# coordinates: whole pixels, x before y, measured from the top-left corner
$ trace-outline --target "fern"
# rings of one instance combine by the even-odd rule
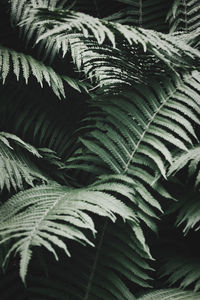
[[[70,50],[75,64],[79,70],[83,70],[87,77],[94,81],[96,80],[100,85],[115,86],[122,84],[130,84],[134,81],[147,81],[149,70],[154,66],[156,74],[170,69],[174,70],[178,67],[186,69],[188,64],[191,69],[191,63],[199,60],[199,52],[184,43],[177,37],[170,35],[166,35],[149,30],[127,26],[102,20],[88,16],[84,14],[65,10],[56,10],[54,11],[42,8],[33,10],[26,22],[31,25],[34,19],[34,26],[46,28],[43,34],[39,33],[38,42],[44,39],[51,48],[58,52],[62,50],[64,56]],[[53,29],[48,29],[48,22],[51,22]],[[131,57],[127,64],[127,55]],[[48,44],[49,40],[51,44]]]
[[[40,158],[41,156],[37,150],[32,146],[24,142],[19,138],[15,135],[3,132],[0,132],[0,159],[1,157],[0,166],[0,189],[3,190],[4,186],[10,191],[13,187],[15,190],[22,189],[25,182],[31,186],[34,186],[34,182],[38,181],[41,182],[46,182],[47,178],[38,168],[36,164],[31,160],[31,156],[35,156]],[[11,141],[14,145],[14,149],[11,145],[9,141]],[[21,146],[17,148],[17,144]],[[31,155],[27,155],[28,151]]]
[[[199,154],[200,147],[197,145],[196,147],[191,149],[187,152],[182,154],[175,158],[170,168],[169,167],[168,175],[174,175],[184,168],[187,164],[188,170],[188,176],[190,177],[195,176],[195,187],[197,187],[199,185],[200,181],[199,166],[200,158],[200,152]]]
[[[108,221],[106,225],[101,225],[102,233],[98,232],[96,240],[96,248],[88,247],[76,248],[71,258],[66,258],[66,266],[60,262],[56,264],[52,262],[49,272],[49,280],[43,276],[31,278],[28,293],[38,295],[42,294],[46,297],[53,293],[55,299],[60,299],[61,293],[73,299],[98,299],[99,296],[106,300],[123,299],[136,299],[126,286],[126,280],[138,283],[143,287],[149,287],[149,278],[145,271],[152,270],[144,260],[146,253],[140,248],[140,244],[137,244],[137,238],[131,228],[124,230],[124,226],[118,222],[114,226]],[[129,238],[129,244],[125,243],[127,238]],[[71,269],[71,275],[67,270]],[[37,270],[36,274],[40,275]],[[61,285],[64,281],[66,284]],[[68,290],[65,289],[67,285]]]
[[[36,78],[40,85],[43,86],[43,80],[52,88],[54,92],[59,98],[65,95],[62,80],[53,70],[53,69],[44,65],[43,63],[36,60],[29,55],[25,55],[21,53],[17,53],[16,51],[0,46],[0,56],[1,60],[0,64],[1,76],[4,84],[11,69],[15,75],[18,81],[19,80],[19,76],[24,78],[27,85],[28,79],[32,75]]]
[[[200,10],[200,6],[198,0],[183,0],[185,1],[179,0],[174,0],[174,2],[167,16],[167,20],[169,21],[170,27],[170,31],[172,32],[177,31],[181,31],[190,32],[199,28],[200,21],[199,14]]]
[[[29,141],[39,148],[49,148],[55,151],[60,157],[69,155],[69,151],[74,147],[73,143],[72,130],[76,128],[76,123],[80,114],[85,110],[84,103],[78,103],[79,105],[75,106],[77,102],[68,101],[58,102],[56,98],[52,97],[53,95],[48,93],[44,93],[39,89],[36,93],[35,86],[36,85],[24,87],[16,83],[9,80],[0,90],[1,94],[0,104],[2,108],[1,111],[1,126],[4,128],[8,128],[10,132],[14,132],[25,140]],[[71,105],[73,105],[77,116],[71,116],[70,109]],[[65,126],[68,126],[68,130],[65,130]],[[72,94],[71,89],[68,93]]]
[[[45,65],[40,61],[36,60],[32,57],[30,55],[26,55],[22,53],[19,53],[11,49],[6,48],[0,45],[0,66],[1,78],[4,84],[11,70],[15,75],[18,81],[20,78],[24,78],[26,85],[31,76],[36,78],[41,87],[43,87],[43,82],[47,83],[49,87],[51,87],[54,93],[60,98],[65,96],[63,81],[68,83],[72,87],[80,92],[82,88],[88,92],[87,85],[80,81],[69,77],[65,75],[61,76],[57,74],[51,67]]]
[[[181,253],[177,254],[172,252],[173,257],[169,257],[166,253],[167,262],[163,264],[161,268],[160,269],[160,274],[162,274],[162,277],[167,277],[166,281],[169,286],[171,286],[177,284],[182,288],[193,287],[194,291],[196,292],[200,290],[200,277],[199,264],[198,257],[189,257],[190,253],[185,254]]]
[[[166,289],[162,290],[158,290],[150,292],[136,299],[141,300],[155,300],[153,299],[162,300],[175,300],[173,299],[180,300],[198,300],[200,296],[200,294],[199,293],[195,293],[191,291],[185,291],[177,289]]]
[[[199,120],[196,116],[199,111],[198,96],[190,85],[193,80],[195,85],[199,86],[199,82],[189,76],[184,82],[175,78],[171,82],[167,81],[161,84],[156,83],[151,85],[151,89],[135,85],[135,91],[125,93],[121,96],[114,97],[99,103],[95,104],[97,113],[86,118],[84,122],[96,122],[94,130],[92,125],[88,130],[88,133],[81,140],[82,144],[92,152],[99,156],[113,172],[120,173],[134,174],[139,166],[143,169],[144,164],[154,173],[155,169],[159,170],[164,177],[166,177],[166,168],[165,163],[171,164],[172,160],[169,147],[174,146],[179,149],[186,150],[188,146],[193,144],[193,140],[197,138],[192,125],[193,121],[199,124]],[[190,98],[189,93],[193,93],[195,98]],[[142,103],[143,111],[139,110]],[[146,179],[148,183],[148,174]],[[191,109],[195,109],[195,113]]]
[[[101,216],[108,216],[112,221],[116,220],[115,214],[119,215],[125,220],[130,220],[136,223],[136,218],[133,211],[116,198],[103,191],[101,184],[88,187],[88,189],[72,189],[58,185],[48,186],[40,186],[20,193],[14,196],[9,200],[0,208],[1,214],[1,226],[0,231],[3,236],[1,243],[14,238],[18,238],[7,254],[8,258],[13,251],[18,252],[21,258],[20,263],[20,275],[24,282],[27,271],[27,269],[32,253],[31,247],[36,246],[43,246],[54,254],[55,258],[58,259],[55,249],[56,246],[64,250],[67,255],[70,255],[69,251],[61,238],[66,238],[75,240],[82,244],[92,244],[82,232],[83,228],[88,229],[95,234],[94,224],[90,216],[83,211],[93,212]],[[131,194],[127,194],[131,197]]]
[[[168,16],[169,23],[163,21],[171,4],[163,1],[139,1],[117,0],[106,1],[60,0],[3,0],[1,7],[1,28],[9,27],[1,35],[2,45],[1,50],[0,123],[1,130],[0,139],[1,172],[0,239],[0,291],[2,299],[54,299],[91,300],[160,299],[198,299],[200,294],[193,292],[199,290],[199,260],[193,248],[197,248],[196,242],[199,237],[199,154],[199,99],[200,87],[199,64],[199,41],[198,14],[199,6],[195,0],[183,2],[176,1]],[[56,102],[56,96],[63,97],[70,95],[71,101]],[[177,289],[167,289],[171,286],[194,289],[191,292]],[[158,274],[152,275],[153,265],[162,278],[151,280]],[[170,22],[171,34],[165,34],[157,31],[166,32]],[[18,262],[20,266],[20,276],[25,285],[18,278]],[[181,238],[182,244],[178,244],[176,232]],[[151,253],[159,257],[153,263]],[[15,290],[8,289],[10,285],[15,286]],[[40,83],[41,88],[37,88],[36,80]],[[176,245],[183,246],[176,251]],[[156,290],[148,291],[151,286]],[[52,261],[52,253],[56,259]],[[9,16],[11,23],[8,27]]]
[[[154,191],[156,190],[165,198],[172,198],[169,194],[165,192],[163,188],[159,188],[159,184],[158,180],[161,174],[165,179],[167,167],[172,163],[171,153],[177,149],[186,151],[196,138],[192,125],[194,121],[199,125],[199,120],[195,114],[199,112],[198,95],[190,85],[192,83],[190,75],[184,82],[180,80],[174,79],[161,84],[156,83],[151,85],[151,89],[140,85],[135,87],[134,92],[127,92],[120,96],[110,97],[95,104],[91,114],[84,121],[83,128],[86,132],[83,137],[79,139],[82,145],[67,162],[67,169],[79,169],[95,173],[104,172],[109,170],[117,174],[126,174],[134,179],[135,183],[135,191],[138,204],[136,208],[139,219],[156,232],[156,227],[153,218],[159,215],[154,210],[158,210],[162,211],[160,204],[155,197]],[[189,93],[194,93],[195,98],[190,98]],[[195,80],[194,85],[198,86],[199,82]],[[143,112],[140,108],[142,104]],[[189,108],[194,108],[195,112]]]
[[[108,20],[110,20],[124,24],[129,24],[134,26],[138,26],[149,29],[153,29],[159,31],[166,31],[167,27],[165,22],[166,12],[168,10],[169,4],[167,1],[141,1],[137,0],[133,1],[125,0],[118,0],[114,1],[122,4],[123,8],[115,13],[105,18]]]

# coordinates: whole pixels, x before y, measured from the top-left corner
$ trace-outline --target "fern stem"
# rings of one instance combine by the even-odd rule
[[[142,13],[143,15],[143,8],[142,3],[143,5],[142,0],[140,0],[139,3],[139,26],[142,27],[143,18]]]
[[[131,154],[129,159],[124,169],[123,173],[124,175],[127,171],[132,160],[140,145],[143,140],[145,135],[148,131],[150,126],[154,120],[156,116],[160,111],[166,103],[171,97],[174,93],[175,92],[179,89],[180,85],[181,84],[177,85],[175,89],[169,95],[155,112],[150,120],[146,126],[146,127],[137,143],[132,153]]]
[[[94,261],[94,263],[93,263],[90,275],[88,283],[86,290],[85,296],[84,296],[83,300],[88,300],[88,299],[90,292],[94,276],[100,254],[101,249],[103,242],[106,229],[108,224],[108,220],[106,220],[103,227],[100,239],[98,245]]]
[[[187,5],[186,0],[182,0],[184,8],[184,15],[185,27],[185,31],[188,32],[188,25],[187,10]]]

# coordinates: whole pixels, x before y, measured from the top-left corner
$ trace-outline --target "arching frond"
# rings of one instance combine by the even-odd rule
[[[66,10],[50,10],[43,8],[32,10],[29,18],[25,22],[37,27],[39,31],[38,41],[46,42],[48,46],[58,52],[62,51],[64,56],[70,50],[75,64],[79,70],[83,70],[86,76],[102,85],[112,86],[110,85],[130,84],[134,81],[147,80],[149,72],[153,66],[155,71],[155,75],[171,69],[176,70],[177,68],[191,69],[191,63],[196,64],[199,59],[200,55],[198,51],[192,48],[174,36],[170,35],[166,35],[149,30],[127,26],[98,19],[85,14]],[[47,28],[50,21],[52,29]],[[43,33],[40,30],[42,27]],[[127,55],[129,59],[127,62]]]
[[[71,258],[66,258],[66,264],[61,262],[56,264],[52,262],[48,272],[48,279],[40,275],[36,276],[30,278],[30,285],[27,276],[28,290],[29,293],[39,297],[42,293],[47,299],[50,294],[54,295],[54,299],[58,300],[62,299],[62,294],[71,299],[97,299],[112,300],[116,299],[123,300],[135,300],[134,294],[131,293],[127,285],[127,280],[132,284],[136,284],[145,288],[150,286],[148,273],[152,270],[146,261],[147,255],[138,243],[137,238],[130,227],[125,228],[123,225],[117,222],[113,225],[108,221],[106,225],[101,225],[98,231],[95,248],[91,247],[75,247]],[[128,237],[129,242],[126,241]]]
[[[156,185],[160,174],[166,179],[166,169],[172,162],[172,154],[174,150],[187,151],[187,149],[197,139],[192,125],[194,121],[199,125],[199,119],[196,114],[200,114],[199,96],[191,85],[193,81],[193,86],[199,86],[199,82],[190,76],[183,81],[176,78],[161,84],[155,83],[151,85],[151,89],[140,85],[134,87],[134,91],[124,93],[119,96],[108,97],[96,103],[93,107],[91,114],[84,120],[83,129],[86,133],[79,139],[83,146],[79,148],[66,164],[67,169],[80,169],[89,172],[96,170],[96,173],[101,172],[102,168],[118,174],[126,174],[134,178],[135,183],[135,191],[138,204],[135,209],[141,221],[146,223],[148,227],[156,231],[155,225],[153,219],[159,214],[154,212],[154,209],[162,210],[159,203],[155,198],[154,190],[156,190],[167,199],[171,197]]]
[[[24,282],[28,265],[31,258],[33,246],[42,246],[54,254],[55,258],[58,259],[55,248],[57,247],[63,250],[68,255],[70,255],[68,248],[62,239],[65,238],[76,241],[84,245],[88,244],[92,245],[84,233],[84,229],[88,229],[94,234],[96,232],[93,221],[85,211],[91,212],[101,216],[106,216],[115,222],[117,214],[125,220],[129,220],[133,223],[137,221],[133,210],[123,203],[116,197],[110,194],[105,190],[114,190],[115,186],[110,185],[110,188],[106,187],[104,189],[100,183],[84,189],[73,189],[66,187],[57,185],[41,186],[33,188],[17,194],[0,207],[0,233],[2,236],[1,243],[14,238],[15,240],[7,255],[7,259],[14,251],[20,253],[20,275]],[[127,195],[132,199],[130,191]],[[124,195],[123,189],[120,193]]]
[[[186,165],[188,168],[188,176],[190,177],[195,176],[195,185],[196,187],[199,186],[200,182],[200,172],[199,168],[200,156],[200,146],[196,146],[188,151],[188,152],[182,154],[175,158],[172,164],[169,169],[168,173],[169,177],[170,175],[174,175],[184,168]]]
[[[56,152],[59,157],[65,158],[69,156],[71,152],[76,146],[74,141],[73,132],[78,125],[79,118],[84,114],[85,109],[84,96],[75,94],[75,100],[74,97],[74,92],[71,88],[68,93],[73,101],[57,101],[56,97],[49,90],[48,92],[43,89],[36,89],[36,84],[25,86],[22,83],[18,84],[17,82],[9,80],[5,85],[1,86],[0,91],[1,94],[0,103],[1,108],[0,113],[0,126],[6,129],[7,127],[9,132],[13,132],[20,136],[24,140],[25,140],[39,148],[49,148]]]
[[[43,182],[47,182],[47,177],[41,172],[35,163],[30,159],[34,156],[41,157],[40,153],[32,146],[26,143],[16,136],[15,135],[3,132],[0,132],[0,190],[3,190],[4,186],[10,191],[11,188],[14,188],[16,190],[23,189],[23,184],[26,182],[28,185],[33,186],[35,181]]]
[[[174,78],[170,81],[163,82],[162,84],[155,83],[151,85],[151,89],[140,85],[134,87],[134,91],[127,92],[120,96],[109,97],[94,105],[96,112],[91,114],[84,122],[90,124],[95,124],[95,129],[93,125],[89,125],[85,137],[81,138],[83,145],[100,158],[113,172],[130,174],[134,176],[141,169],[145,174],[144,166],[150,167],[152,174],[157,169],[166,178],[166,163],[171,164],[172,160],[170,152],[172,147],[185,150],[192,144],[196,137],[192,124],[194,122],[199,123],[199,119],[195,116],[200,113],[199,96],[191,86],[192,83],[199,87],[199,82],[190,76],[183,81]],[[151,184],[150,174],[144,179]]]
[[[30,55],[26,55],[22,53],[19,53],[11,49],[6,48],[0,45],[0,66],[1,78],[4,83],[10,71],[16,76],[17,80],[23,77],[27,85],[30,76],[35,77],[40,85],[43,86],[43,82],[45,82],[52,88],[54,92],[59,98],[65,95],[64,90],[63,83],[61,77],[55,73],[55,71],[50,67],[46,66],[41,62],[36,60],[32,57]]]
[[[136,299],[141,300],[156,300],[154,299],[161,300],[198,300],[200,297],[200,293],[196,293],[191,291],[187,291],[176,289],[165,289],[161,290],[158,290],[152,291]]]

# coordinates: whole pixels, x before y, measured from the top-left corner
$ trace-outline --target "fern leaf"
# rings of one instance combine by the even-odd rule
[[[200,6],[197,0],[182,1],[178,0],[174,0],[174,2],[167,16],[167,20],[169,21],[170,27],[171,32],[178,31],[183,31],[190,32],[197,29],[199,26],[200,21],[199,14],[200,10]]]
[[[188,168],[188,175],[189,177],[196,176],[195,183],[196,188],[199,184],[199,168],[198,168],[200,160],[200,156],[199,152],[200,148],[197,144],[197,146],[191,149],[185,153],[180,154],[176,157],[175,157],[173,162],[169,169],[168,174],[169,176],[174,175],[184,168],[187,164]]]
[[[9,192],[12,186],[15,190],[22,189],[25,182],[31,186],[34,186],[34,181],[47,182],[47,177],[40,171],[35,163],[31,161],[31,157],[35,156],[41,159],[41,156],[37,150],[32,146],[26,143],[18,137],[12,134],[7,133],[3,132],[0,132],[0,155],[1,159],[0,166],[0,188],[2,191],[5,185]],[[28,151],[31,155],[26,155]],[[17,147],[17,143],[19,146],[21,147]]]
[[[153,299],[162,300],[175,300],[173,299],[180,300],[198,300],[200,296],[200,294],[190,291],[185,291],[178,289],[170,289],[171,288],[167,289],[159,290],[152,291],[136,299],[141,300],[155,300]]]
[[[112,221],[116,220],[115,214],[120,216],[125,220],[130,220],[136,223],[136,217],[131,209],[116,198],[103,191],[98,191],[98,185],[87,189],[70,189],[66,187],[56,185],[54,186],[40,186],[17,194],[1,206],[1,210],[0,231],[3,236],[1,243],[13,238],[17,238],[17,241],[14,243],[7,256],[8,258],[13,251],[19,252],[21,259],[20,266],[20,276],[24,282],[28,266],[32,253],[32,246],[43,246],[49,250],[53,248],[56,253],[55,247],[62,248],[69,256],[69,252],[61,237],[74,240],[82,244],[92,244],[81,230],[86,228],[95,233],[94,224],[91,218],[84,211],[92,212],[102,216],[108,216]]]
[[[190,255],[182,253],[177,256],[177,254],[173,252],[171,257],[170,258],[166,254],[167,262],[163,264],[159,271],[162,275],[162,277],[167,277],[166,282],[171,286],[177,283],[179,284],[180,288],[192,287],[194,291],[195,292],[199,291],[200,287],[200,278],[199,265],[198,258],[196,257],[191,258]]]
[[[15,52],[14,50],[10,49],[0,46],[0,55],[2,58],[2,62],[0,66],[0,71],[1,69],[3,83],[4,83],[10,71],[13,71],[18,80],[20,74],[24,79],[27,84],[28,80],[31,74],[35,77],[41,86],[44,80],[49,86],[53,88],[54,93],[60,98],[61,96],[65,97],[63,83],[61,78],[54,72],[52,68],[46,66],[41,62],[39,62],[30,56],[20,53]],[[47,76],[48,73],[48,78]]]
[[[43,8],[39,8],[32,11],[30,17],[24,22],[30,24],[34,23],[39,28],[46,26],[45,32],[38,37],[38,42],[42,40],[50,41],[52,47],[56,47],[58,53],[64,45],[63,54],[65,54],[67,47],[71,52],[73,60],[79,70],[83,70],[87,78],[96,83],[101,87],[105,86],[110,88],[113,86],[127,84],[129,85],[136,81],[148,81],[148,73],[152,66],[157,69],[156,73],[162,70],[171,71],[171,69],[176,70],[178,67],[186,69],[191,69],[192,62],[195,61],[195,65],[200,56],[198,51],[192,48],[183,42],[177,37],[170,35],[166,35],[152,31],[114,23],[99,19],[80,13],[67,10],[50,10]],[[50,20],[53,28],[47,29]],[[128,65],[126,58],[128,54],[130,58]],[[141,62],[141,51],[143,51],[142,57],[144,62]],[[54,45],[51,43],[54,39]],[[137,67],[140,63],[140,68]]]
[[[106,19],[111,21],[118,22],[122,24],[127,24],[135,26],[139,26],[144,28],[153,29],[159,31],[167,31],[168,29],[165,22],[165,16],[166,12],[169,8],[169,4],[165,1],[161,1],[157,0],[153,1],[141,1],[135,0],[137,1],[121,0],[115,0],[116,2],[120,2],[124,7],[120,10],[119,10],[111,15],[107,16]]]

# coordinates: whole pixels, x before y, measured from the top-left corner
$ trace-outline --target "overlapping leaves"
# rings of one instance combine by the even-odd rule
[[[20,274],[23,280],[25,280],[28,265],[31,258],[33,246],[43,246],[49,251],[53,253],[57,260],[56,247],[63,249],[66,254],[70,255],[67,245],[63,242],[63,238],[71,239],[77,241],[82,244],[92,244],[83,232],[84,229],[89,229],[94,235],[95,231],[93,219],[85,212],[88,211],[109,218],[113,221],[117,220],[115,214],[120,216],[125,220],[129,220],[137,223],[136,217],[132,209],[104,190],[114,190],[116,186],[108,185],[102,185],[100,181],[99,184],[89,186],[88,188],[78,189],[74,189],[62,186],[56,185],[39,186],[19,193],[8,200],[5,204],[1,206],[0,213],[0,232],[2,236],[1,243],[11,239],[16,239],[6,256],[8,257],[14,252],[18,252],[21,258],[20,263]],[[120,193],[132,200],[131,188],[124,187]]]
[[[136,81],[148,81],[148,74],[153,67],[155,76],[166,71],[176,70],[178,68],[191,69],[191,63],[197,65],[200,55],[198,51],[192,48],[174,36],[170,35],[166,35],[153,31],[101,20],[82,13],[75,12],[68,10],[64,10],[41,8],[35,8],[23,24],[33,24],[34,28],[38,30],[38,38],[37,43],[41,41],[46,48],[46,51],[61,52],[65,55],[70,50],[74,62],[79,70],[83,70],[86,76],[99,85],[111,88],[126,84],[131,84]],[[51,21],[51,28],[47,27]]]
[[[26,143],[18,137],[12,134],[7,133],[3,132],[0,132],[0,189],[3,190],[4,186],[10,191],[12,188],[16,190],[23,189],[24,183],[26,183],[31,186],[34,186],[34,182],[47,182],[47,178],[39,169],[37,165],[33,160],[34,156],[41,159],[41,156],[37,149],[30,145]]]

